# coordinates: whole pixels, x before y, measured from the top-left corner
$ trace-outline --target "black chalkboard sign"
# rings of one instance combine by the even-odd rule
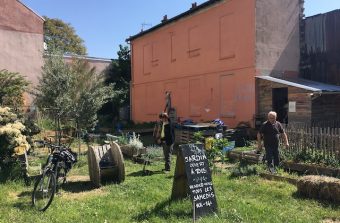
[[[187,185],[194,207],[193,206],[195,218],[198,218],[205,215],[210,213],[217,212],[217,206],[216,197],[213,186],[212,181],[211,174],[207,158],[205,154],[203,144],[186,144],[180,146],[180,153],[177,161],[184,162],[184,168],[177,168],[178,164],[177,164],[176,169],[185,169],[185,173],[186,177]],[[175,174],[175,181],[176,179],[176,172]]]

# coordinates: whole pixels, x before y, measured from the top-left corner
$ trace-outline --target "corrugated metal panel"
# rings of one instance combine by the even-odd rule
[[[340,86],[333,85],[327,84],[322,83],[304,79],[300,78],[292,79],[282,79],[276,78],[269,76],[256,76],[256,78],[257,78],[274,82],[286,85],[304,89],[315,92],[339,92],[340,94]]]
[[[312,17],[308,19],[306,19],[305,24],[305,42],[308,55],[309,54],[311,54],[319,52],[326,52],[326,40],[327,40],[326,36],[325,27],[326,15],[322,14],[322,15]]]
[[[308,17],[304,21],[304,28],[303,38],[304,42],[301,46],[301,63],[300,69],[301,77],[312,80],[340,86],[340,14],[340,9],[326,13]]]

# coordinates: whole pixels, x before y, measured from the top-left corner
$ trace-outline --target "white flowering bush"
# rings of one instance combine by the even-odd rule
[[[134,131],[132,135],[132,136],[129,140],[128,144],[129,146],[134,148],[137,149],[137,150],[142,149],[144,148],[143,144],[139,138],[139,135],[136,135]]]
[[[11,112],[10,109],[11,108],[5,107],[0,107],[0,126],[6,125],[8,123],[15,122],[17,119],[17,115]]]
[[[28,150],[30,146],[26,139],[26,135],[23,135],[23,131],[25,130],[25,126],[21,122],[17,120],[17,116],[9,110],[11,109],[7,107],[0,107],[0,164],[5,164],[6,166],[7,161],[11,159],[14,154],[18,154],[19,155],[23,153]]]

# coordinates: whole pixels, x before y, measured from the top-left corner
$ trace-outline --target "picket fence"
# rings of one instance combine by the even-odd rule
[[[313,154],[318,153],[324,158],[333,158],[340,159],[340,128],[321,127],[309,126],[301,124],[290,124],[285,126],[285,130],[287,134],[289,141],[289,153],[304,152]]]

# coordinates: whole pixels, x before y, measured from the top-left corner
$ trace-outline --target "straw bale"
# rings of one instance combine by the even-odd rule
[[[340,179],[335,178],[331,177],[321,176],[311,175],[309,176],[305,176],[298,180],[297,184],[298,192],[298,193],[302,195],[310,198],[314,198],[323,200],[327,200],[335,202],[340,203]]]

